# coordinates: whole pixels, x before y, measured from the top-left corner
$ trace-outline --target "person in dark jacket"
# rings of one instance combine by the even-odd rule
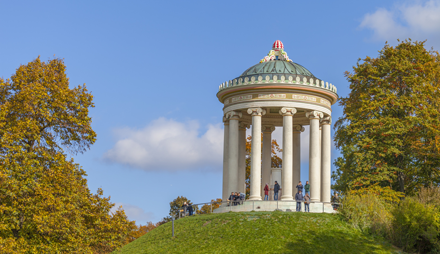
[[[264,188],[264,192],[265,196],[264,195],[264,200],[267,200],[268,202],[269,187],[267,183],[266,184]]]
[[[304,186],[305,194],[310,194],[310,185],[308,181],[306,181],[306,185]]]
[[[187,207],[189,214],[189,216],[192,216],[193,214],[193,209],[192,205],[188,204]]]
[[[280,186],[277,181],[275,181],[274,190],[274,200],[278,200],[278,193],[280,189]]]
[[[299,212],[301,211],[301,202],[304,201],[304,198],[301,191],[300,191],[295,195],[295,199],[297,203],[296,207],[296,211]]]
[[[297,193],[302,192],[303,191],[303,187],[304,187],[301,182],[300,180],[299,183],[296,187],[297,189]]]
[[[234,199],[234,206],[241,204],[240,203],[240,196],[238,192],[235,192]]]
[[[184,202],[183,206],[181,207],[183,211],[183,216],[186,216],[187,209],[188,205],[187,207],[187,202]]]
[[[233,193],[235,192],[231,192],[231,194],[228,199],[227,201],[229,201],[229,205],[230,207],[233,203],[235,194]]]

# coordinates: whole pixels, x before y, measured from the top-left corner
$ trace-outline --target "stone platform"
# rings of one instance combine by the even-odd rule
[[[285,211],[290,212],[288,211],[295,212],[296,210],[296,201],[244,201],[242,205],[228,206],[225,204],[214,210],[213,213],[224,213],[232,211],[233,212],[258,211],[273,211],[278,210]],[[337,213],[333,209],[330,203],[315,202],[310,204],[310,212],[315,213]],[[301,211],[304,212],[305,206],[303,202],[301,206]]]

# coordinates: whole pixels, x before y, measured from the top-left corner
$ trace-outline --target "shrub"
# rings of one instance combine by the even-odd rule
[[[342,200],[343,207],[339,210],[340,214],[350,223],[355,227],[365,232],[368,232],[386,236],[390,235],[392,215],[391,210],[392,205],[386,202],[378,195],[371,193],[365,193],[361,194],[347,194]]]
[[[407,251],[417,251],[420,253],[435,253],[440,252],[440,210],[433,204],[425,204],[415,197],[407,198],[398,206],[392,211],[393,217],[392,226],[395,233],[392,238],[393,242],[398,246]]]

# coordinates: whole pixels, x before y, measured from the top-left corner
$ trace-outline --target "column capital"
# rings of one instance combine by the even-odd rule
[[[250,124],[242,122],[240,122],[239,125],[239,130],[245,130],[249,128],[250,128]]]
[[[229,122],[226,116],[223,116],[223,121],[224,125],[229,125]]]
[[[273,132],[275,130],[275,126],[271,125],[263,125],[262,128],[262,132],[267,132],[265,133],[270,132],[270,133]]]
[[[301,125],[293,125],[293,132],[304,132],[305,130],[305,128]]]
[[[312,112],[308,112],[304,115],[308,118],[311,119],[319,119],[324,117],[322,116],[324,116],[322,112],[316,111],[310,111]]]
[[[261,116],[266,114],[266,110],[261,108],[248,108],[247,111],[247,113],[252,115],[253,116]]]
[[[323,117],[321,120],[321,125],[331,125],[332,121],[332,120],[331,116],[326,116],[328,117]]]
[[[232,119],[237,120],[237,119],[242,118],[242,114],[243,113],[234,111],[230,111],[226,113],[225,117],[228,119]]]
[[[292,116],[298,111],[294,108],[290,108],[284,107],[280,109],[279,114],[285,116],[293,115]]]

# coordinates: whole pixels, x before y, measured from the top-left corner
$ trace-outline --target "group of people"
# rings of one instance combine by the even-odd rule
[[[230,194],[228,201],[229,206],[234,206],[242,204],[245,199],[245,194],[243,193],[235,192],[231,192],[231,196]]]
[[[193,214],[193,209],[192,205],[191,205],[186,202],[185,201],[182,207],[183,213],[184,211],[184,217],[188,211],[189,216],[192,216]]]
[[[301,203],[304,202],[305,204],[305,211],[309,213],[310,197],[310,185],[308,181],[306,181],[306,185],[302,185],[302,184],[301,180],[297,186],[296,185],[297,191],[297,192],[295,196],[296,203],[297,201],[296,211],[301,211]],[[274,193],[274,200],[278,200],[278,194],[281,188],[277,181],[275,181],[274,188],[273,187]],[[265,188],[264,186],[264,191],[265,197],[264,195],[264,200],[269,200],[269,193],[270,189],[268,184],[266,183]],[[304,189],[305,195],[302,194]]]
[[[297,191],[297,192],[295,196],[295,200],[297,203],[296,207],[296,211],[299,212],[301,211],[301,203],[304,202],[305,206],[305,212],[310,212],[309,208],[310,204],[310,185],[308,181],[306,181],[306,185],[304,186],[303,187],[301,180],[297,186],[296,185]],[[303,188],[305,191],[305,195],[301,194],[303,193]]]
[[[273,187],[274,193],[274,200],[278,200],[278,194],[281,188],[280,187],[280,186],[277,181],[275,181],[274,188]],[[264,190],[265,196],[264,195],[264,200],[269,200],[269,193],[270,189],[268,183],[266,183],[266,184],[263,190]]]

